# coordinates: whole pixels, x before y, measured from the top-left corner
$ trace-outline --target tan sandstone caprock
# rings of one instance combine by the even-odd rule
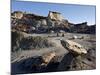
[[[42,58],[44,62],[43,64],[48,65],[48,64],[56,55],[56,53],[54,52],[49,52],[51,53],[47,53],[42,56]]]
[[[73,41],[69,40],[61,40],[61,42],[62,46],[70,52],[70,53],[78,55],[82,54],[86,54],[87,53],[86,49],[85,49],[79,44]]]

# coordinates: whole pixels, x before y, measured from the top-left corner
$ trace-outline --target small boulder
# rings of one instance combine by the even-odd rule
[[[24,61],[24,67],[30,69],[42,70],[44,67],[44,70],[47,66],[56,55],[55,52],[51,52],[49,53],[43,54],[42,56],[38,56],[33,58],[32,57],[27,59],[27,60]]]
[[[48,65],[52,59],[56,56],[56,53],[54,52],[49,52],[51,53],[47,53],[42,56],[43,60],[45,65]]]
[[[87,53],[86,49],[85,49],[79,44],[73,41],[69,40],[61,40],[61,42],[62,46],[66,49],[71,53],[76,55],[85,54]]]
[[[75,35],[71,38],[76,39],[77,39],[79,38]]]

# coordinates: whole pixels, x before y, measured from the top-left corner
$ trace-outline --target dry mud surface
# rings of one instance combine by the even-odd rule
[[[54,47],[44,48],[39,49],[25,50],[23,52],[23,50],[16,52],[12,52],[11,55],[11,70],[12,74],[18,74],[33,73],[49,72],[62,71],[83,70],[88,70],[95,69],[96,67],[96,39],[95,35],[89,34],[82,34],[70,33],[66,33],[64,37],[61,36],[61,33],[59,37],[55,36],[58,34],[53,33],[55,34],[25,34],[26,38],[28,36],[38,36],[47,37],[49,41],[54,43],[55,44]],[[55,51],[56,55],[56,57],[52,60],[56,63],[52,63],[48,64],[48,66],[44,69],[45,68],[41,69],[37,69],[31,68],[30,70],[30,67],[28,68],[25,67],[26,64],[25,63],[27,60],[28,62],[30,58],[36,58],[43,55],[44,53],[48,53],[52,51]],[[75,58],[72,56],[70,56],[69,52],[63,47],[62,46],[60,42],[61,39],[69,39],[78,43],[82,45],[88,52],[87,54],[82,56],[77,56],[79,57]],[[74,35],[78,37],[77,39],[72,39],[72,38]],[[81,39],[80,38],[80,37],[85,37]],[[36,60],[31,61],[33,62]],[[29,63],[30,65],[30,62]]]

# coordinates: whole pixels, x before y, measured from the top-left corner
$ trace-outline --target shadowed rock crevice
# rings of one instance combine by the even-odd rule
[[[73,61],[74,57],[72,54],[73,53],[69,53],[65,55],[61,61],[58,67],[58,71],[65,71],[70,69],[72,61]]]

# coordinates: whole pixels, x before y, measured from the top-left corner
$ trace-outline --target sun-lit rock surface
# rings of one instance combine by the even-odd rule
[[[74,54],[86,54],[87,52],[81,45],[77,43],[70,40],[61,40],[61,42],[62,46],[68,50],[70,52]]]

